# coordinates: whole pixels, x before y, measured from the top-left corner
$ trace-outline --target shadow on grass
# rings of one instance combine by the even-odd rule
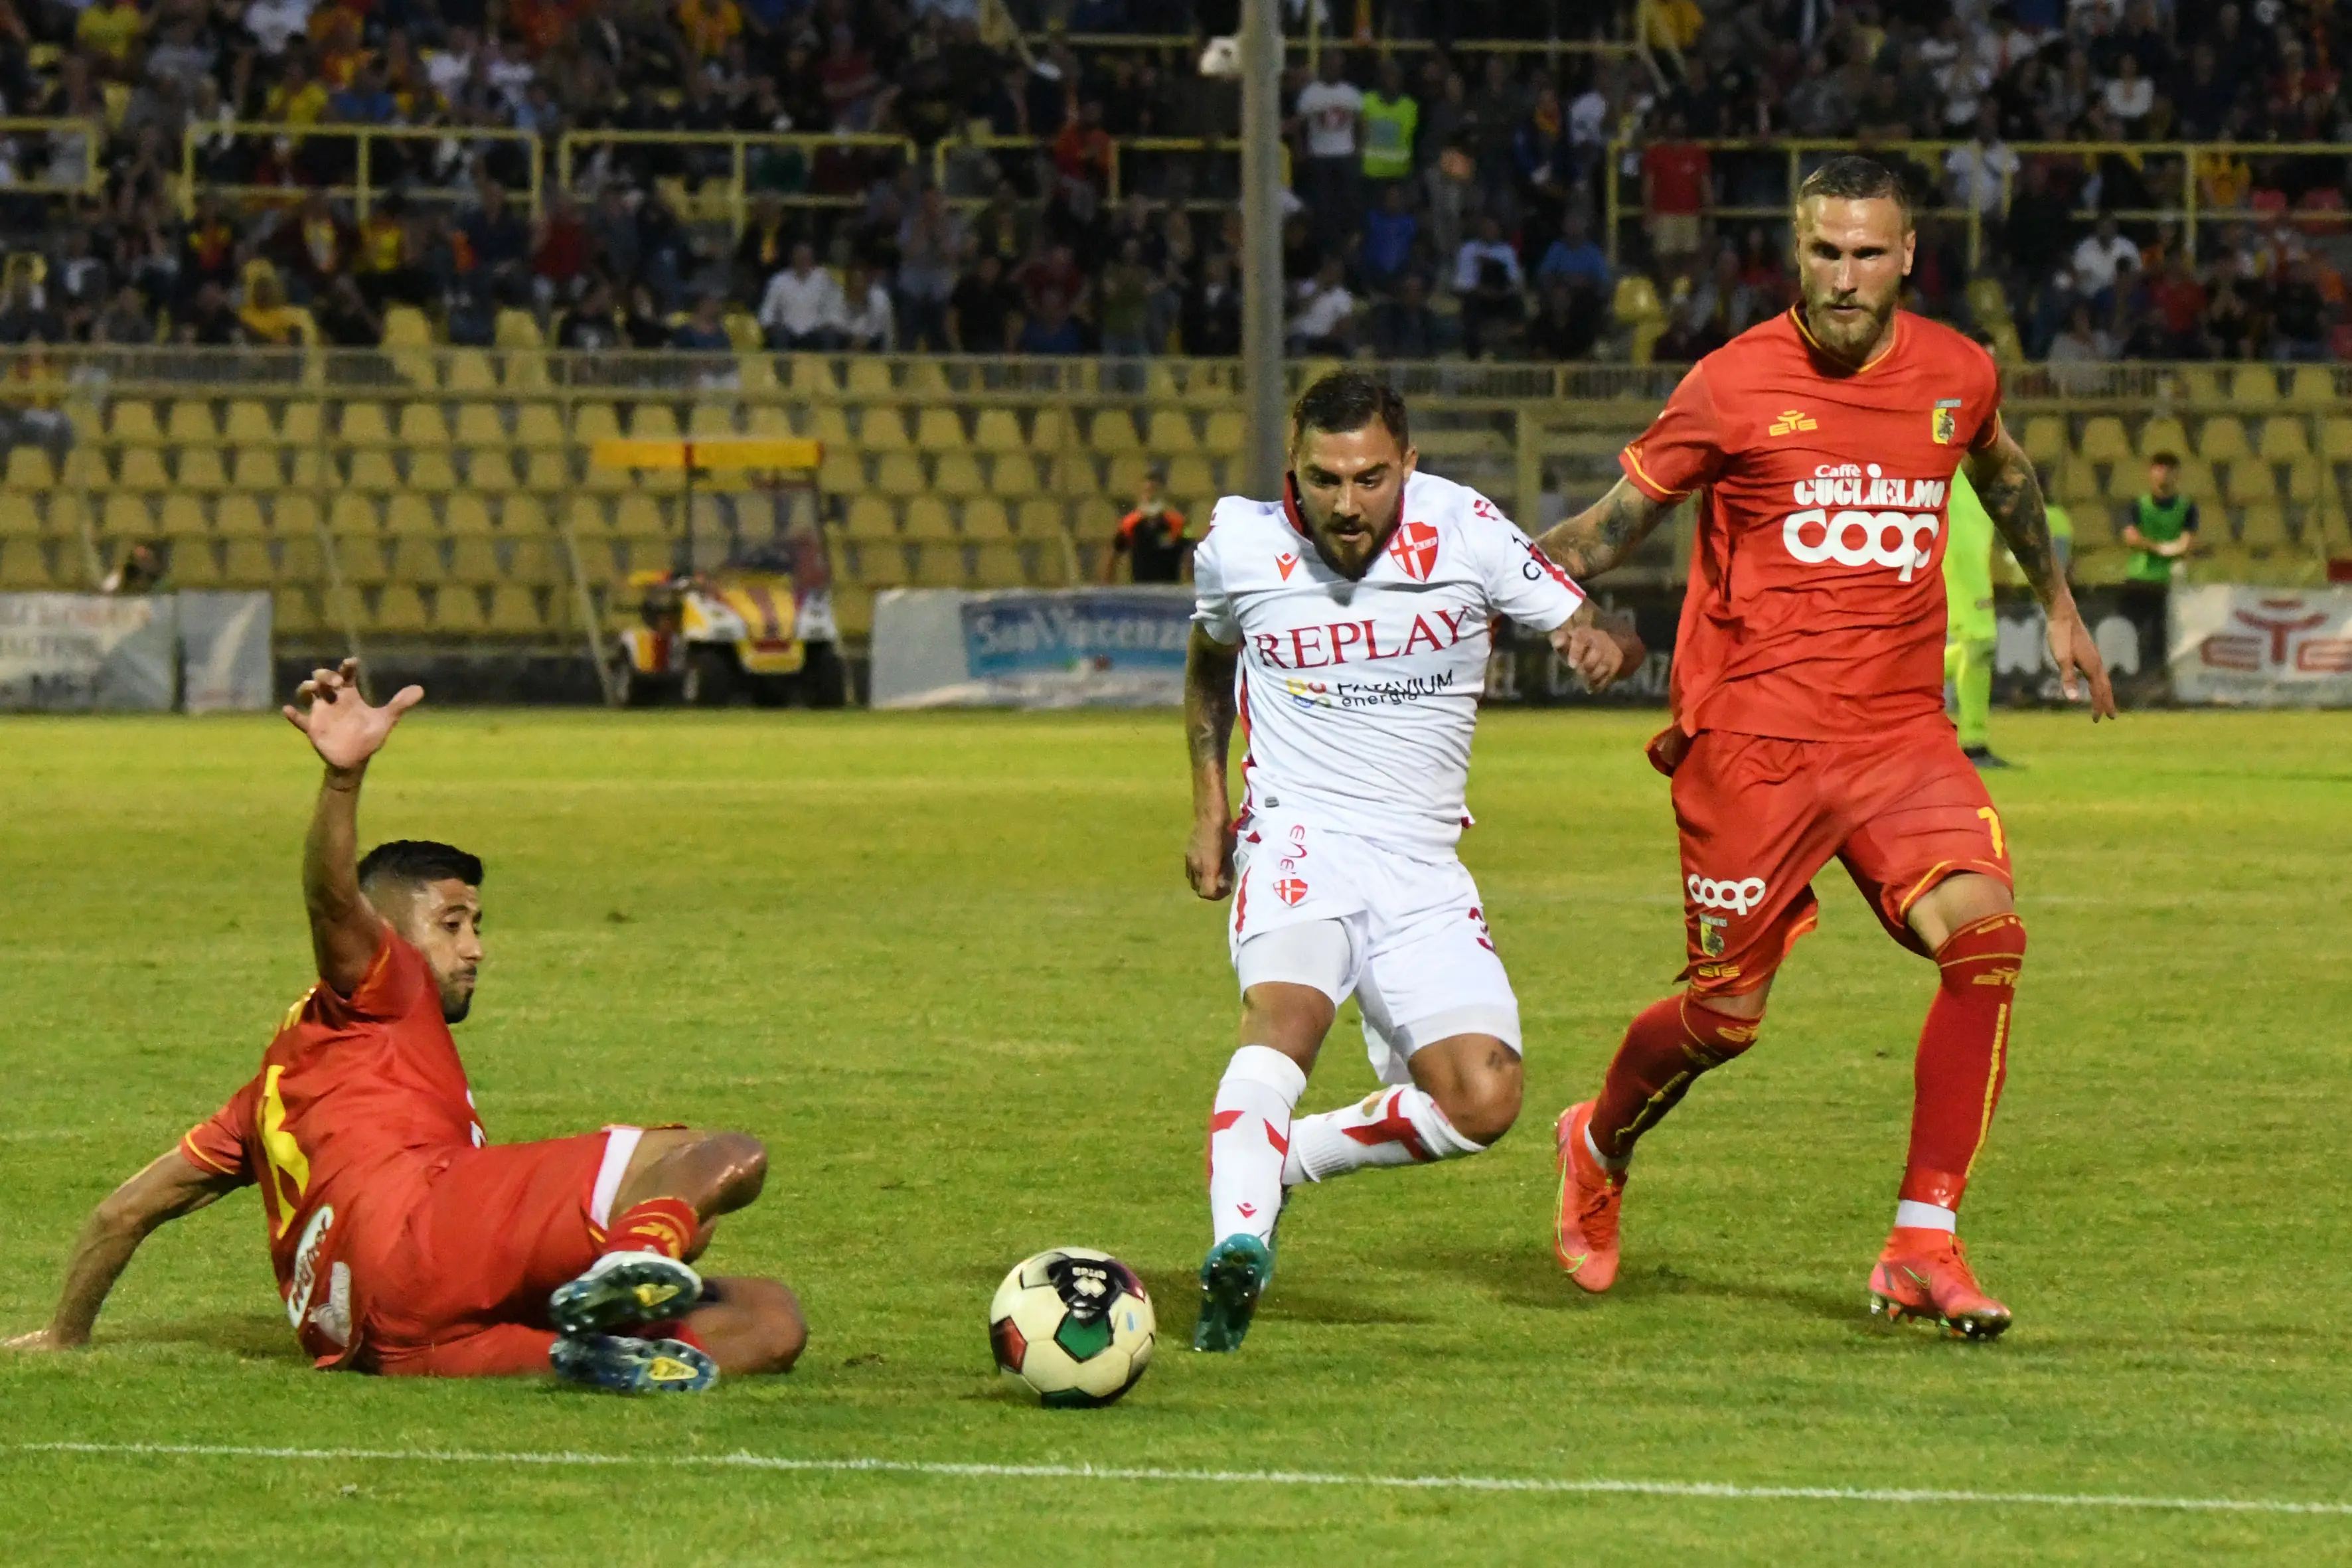
[[[113,1342],[123,1344],[189,1344],[222,1351],[245,1358],[300,1363],[307,1360],[289,1331],[283,1314],[234,1314],[197,1318],[137,1326],[106,1337]]]
[[[1861,1290],[1841,1291],[1825,1287],[1795,1287],[1691,1272],[1668,1264],[1655,1263],[1624,1268],[1606,1300],[1635,1302],[1707,1298],[1740,1302],[1776,1304],[1795,1312],[1841,1325],[1868,1325],[1869,1314]],[[1604,1304],[1567,1278],[1549,1250],[1513,1252],[1430,1251],[1421,1256],[1435,1270],[1486,1287],[1510,1305],[1541,1310],[1583,1310]]]

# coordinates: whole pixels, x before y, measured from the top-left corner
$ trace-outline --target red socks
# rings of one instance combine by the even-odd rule
[[[1591,1135],[1602,1154],[1612,1161],[1629,1157],[1635,1140],[1679,1103],[1694,1078],[1740,1055],[1756,1041],[1761,1021],[1743,1019],[1717,1011],[1685,992],[1657,1001],[1634,1019],[1609,1068],[1591,1121]]]
[[[602,1248],[603,1252],[648,1251],[682,1260],[691,1249],[699,1227],[695,1208],[680,1197],[656,1197],[640,1202],[614,1218]]]
[[[2009,1024],[2016,983],[2027,947],[2024,925],[2013,912],[1976,921],[1953,931],[1936,952],[1941,984],[1926,1017],[1916,1058],[1914,1115],[1901,1199],[1956,1210],[1991,1121],[2005,1078]]]

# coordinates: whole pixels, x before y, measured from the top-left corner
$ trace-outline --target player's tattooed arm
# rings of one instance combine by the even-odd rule
[[[1189,884],[1201,898],[1218,900],[1231,893],[1234,837],[1227,779],[1227,759],[1236,715],[1235,676],[1240,649],[1215,642],[1200,626],[1193,626],[1188,647],[1185,682],[1185,724],[1193,795],[1193,823],[1186,848],[1185,869]]]
[[[360,689],[358,661],[347,658],[338,669],[319,669],[298,688],[295,702],[281,710],[306,735],[327,767],[305,844],[303,887],[320,977],[340,994],[350,996],[362,981],[383,939],[384,921],[365,900],[356,877],[356,804],[368,761],[383,744],[401,715],[423,699],[422,688],[405,687],[381,707],[369,705]]]
[[[2094,719],[2116,717],[2116,710],[2110,679],[2095,643],[2079,612],[2063,573],[2057,564],[2040,483],[2031,459],[2003,428],[1990,447],[1964,459],[1969,481],[2043,606],[2050,651],[2063,693],[2071,700],[2080,698],[2083,680],[2087,679]]]
[[[1546,553],[1579,581],[1592,579],[1618,565],[1679,503],[1661,503],[1646,496],[1628,479],[1622,479],[1597,503],[1544,533],[1537,542]]]
[[[2004,428],[1990,447],[1966,458],[1968,476],[1979,499],[2036,594],[2046,606],[2052,602],[2053,588],[2062,593],[2067,589],[2058,567],[2048,525],[2045,502],[2032,462]]]
[[[206,1171],[174,1148],[130,1178],[92,1211],[77,1239],[56,1310],[47,1327],[5,1341],[5,1348],[22,1351],[66,1350],[85,1346],[104,1300],[144,1238],[163,1224],[199,1210],[244,1184],[244,1177]]]

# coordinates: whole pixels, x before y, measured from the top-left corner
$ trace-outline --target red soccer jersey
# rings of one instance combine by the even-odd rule
[[[364,1310],[351,1300],[354,1254],[389,1242],[392,1226],[369,1222],[375,1213],[396,1216],[436,1152],[485,1142],[432,973],[421,952],[388,931],[365,976],[348,1000],[319,983],[289,1011],[264,1054],[261,1069],[219,1111],[184,1135],[179,1149],[202,1167],[261,1184],[273,1267],[298,1339],[320,1366],[336,1364],[350,1356]]]
[[[1689,734],[1713,729],[1797,740],[1861,739],[1941,711],[1946,604],[1941,575],[1948,489],[1963,453],[1984,450],[1999,435],[1999,377],[1988,354],[1956,331],[1904,311],[1895,314],[1893,344],[1862,371],[1848,371],[1816,351],[1798,306],[1751,329],[1692,368],[1647,432],[1620,456],[1628,480],[1662,503],[1698,491],[1698,530],[1675,653],[1672,689],[1675,721]]]

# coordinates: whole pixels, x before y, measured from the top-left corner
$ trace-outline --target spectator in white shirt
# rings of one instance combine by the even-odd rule
[[[1980,216],[1992,217],[2001,212],[2003,190],[2015,179],[2021,163],[2017,154],[1999,136],[1997,110],[1989,103],[1979,106],[1974,139],[1953,149],[1946,157],[1945,169],[1948,200],[1956,205],[1975,210]]]
[[[245,27],[257,40],[264,54],[274,58],[283,54],[289,38],[306,35],[314,0],[257,0],[245,10],[243,20]]]
[[[2116,221],[2111,214],[2100,216],[2094,234],[2078,244],[2070,261],[2081,292],[2103,309],[2110,302],[2122,268],[2137,268],[2140,260],[2137,245],[2119,235]]]
[[[427,79],[436,94],[445,101],[455,103],[473,72],[478,48],[475,34],[469,27],[453,26],[448,30],[446,47],[428,57],[426,64]]]
[[[2152,110],[2154,101],[2154,82],[2142,74],[2136,54],[2124,53],[2118,62],[2118,75],[2106,83],[2103,90],[2103,99],[2106,109],[2134,132]]]
[[[1314,279],[1301,285],[1297,294],[1298,308],[1288,325],[1286,334],[1290,352],[1295,354],[1326,354],[1345,356],[1351,353],[1355,300],[1344,285],[1344,267],[1338,258],[1325,258]]]
[[[1343,77],[1345,60],[1341,50],[1330,49],[1322,54],[1318,79],[1301,90],[1296,102],[1296,118],[1304,126],[1307,155],[1298,185],[1325,246],[1336,248],[1360,220],[1359,130],[1364,95]]]
[[[845,303],[856,307],[846,314],[843,330],[847,340],[847,346],[852,352],[882,353],[892,352],[895,346],[895,321],[889,290],[877,271],[861,265],[849,268],[849,285],[845,293]]]
[[[1464,241],[1456,255],[1453,278],[1454,289],[1457,295],[1468,295],[1479,287],[1482,263],[1491,260],[1501,263],[1509,285],[1516,289],[1524,286],[1518,255],[1501,237],[1500,222],[1491,215],[1480,218],[1477,237]]]
[[[847,336],[848,312],[843,289],[830,272],[816,266],[814,247],[803,241],[793,247],[790,266],[775,274],[769,283],[756,316],[772,348],[782,350],[838,350]]]

